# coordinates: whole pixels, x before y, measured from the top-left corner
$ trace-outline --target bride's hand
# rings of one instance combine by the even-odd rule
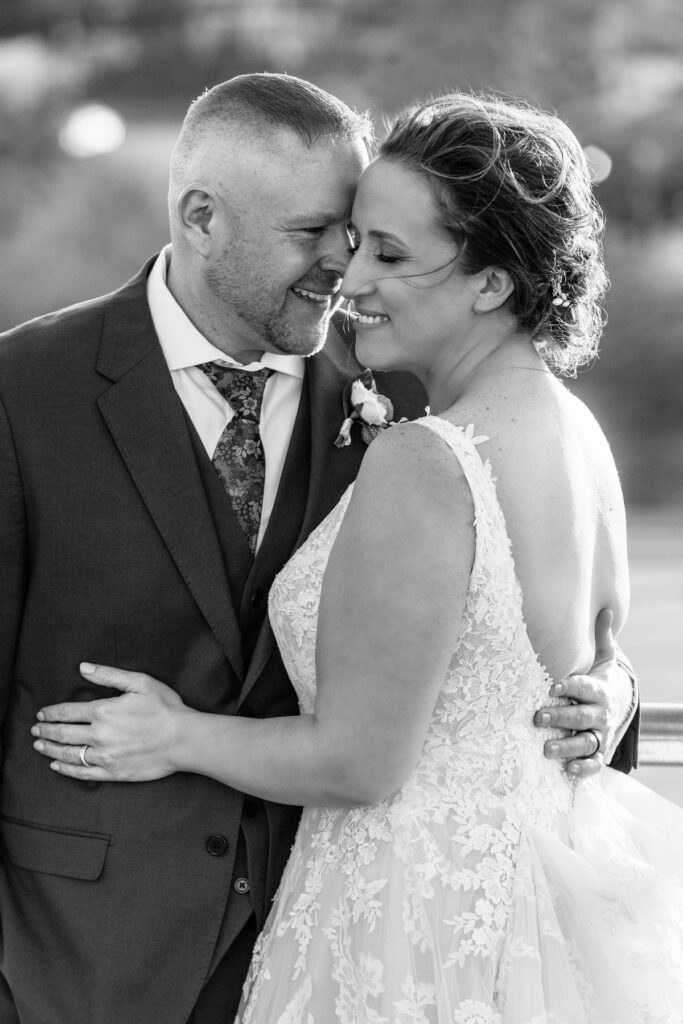
[[[41,754],[52,759],[50,767],[60,774],[87,781],[147,781],[161,778],[175,772],[173,754],[177,747],[184,713],[189,711],[173,689],[147,675],[106,666],[98,666],[82,663],[79,668],[84,678],[95,684],[121,690],[121,696],[85,702],[62,703],[42,708],[37,714],[38,722],[30,731],[35,738],[34,747]]]

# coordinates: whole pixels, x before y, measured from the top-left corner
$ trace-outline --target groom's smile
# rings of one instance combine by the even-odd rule
[[[333,296],[339,291],[338,287],[330,292],[318,292],[301,288],[302,287],[292,286],[291,290],[294,294],[308,302],[314,303],[319,306],[330,307]]]

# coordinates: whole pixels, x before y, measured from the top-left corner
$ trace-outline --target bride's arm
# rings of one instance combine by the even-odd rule
[[[321,596],[316,657],[317,696],[313,715],[257,720],[200,713],[185,707],[173,690],[145,676],[99,666],[86,678],[126,690],[121,698],[43,708],[39,731],[39,751],[52,759],[55,770],[75,778],[131,781],[158,778],[176,771],[205,774],[242,791],[282,803],[341,805],[376,802],[401,784],[417,762],[434,706],[457,641],[474,551],[473,509],[470,491],[458,463],[444,443],[425,428],[393,427],[374,442],[366,457],[327,566]],[[81,765],[78,750],[87,743],[86,757],[92,768]]]

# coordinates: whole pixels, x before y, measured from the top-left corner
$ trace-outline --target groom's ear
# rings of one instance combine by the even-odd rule
[[[475,296],[473,308],[476,313],[485,313],[500,308],[507,300],[514,291],[514,283],[508,271],[499,267],[491,266],[484,269],[474,276]]]
[[[184,190],[177,201],[177,216],[182,231],[188,243],[202,256],[208,256],[211,252],[216,226],[218,201],[215,191],[208,187],[201,187],[193,186]]]

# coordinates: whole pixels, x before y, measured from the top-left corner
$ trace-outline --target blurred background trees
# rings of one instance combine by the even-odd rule
[[[512,93],[557,111],[591,150],[603,180],[595,188],[608,217],[607,262],[612,283],[603,353],[595,367],[570,384],[594,408],[612,442],[630,504],[683,502],[683,305],[683,4],[674,0],[392,0],[3,0],[0,10],[0,214],[4,240],[0,257],[0,328],[119,286],[167,237],[165,201],[167,158],[188,103],[208,85],[247,71],[284,71],[311,79],[357,107],[372,108],[380,135],[384,119],[412,100],[454,87]]]

